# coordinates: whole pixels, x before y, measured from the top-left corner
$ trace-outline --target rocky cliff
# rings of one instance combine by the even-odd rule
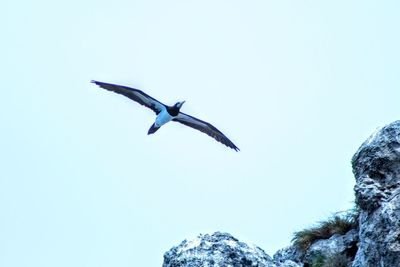
[[[361,212],[359,218],[359,241],[358,250],[353,263],[353,267],[369,266],[392,267],[400,266],[400,120],[384,127],[375,133],[363,143],[352,159],[353,170],[356,180],[355,192],[356,202],[359,207]]]
[[[351,218],[338,216],[313,228],[296,233],[293,244],[286,248],[280,250],[271,258],[260,248],[248,245],[239,241],[229,234],[216,232],[212,235],[199,235],[196,239],[189,241],[185,240],[178,246],[165,253],[163,267],[195,267],[206,266],[221,267],[229,266],[236,267],[247,266],[270,267],[390,267],[400,267],[400,120],[379,129],[365,141],[354,155],[352,161],[353,171],[356,180],[355,191],[356,212],[353,212]]]

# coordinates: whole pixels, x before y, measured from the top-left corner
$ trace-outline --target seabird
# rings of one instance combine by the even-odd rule
[[[239,148],[220,131],[215,127],[209,123],[196,118],[180,111],[181,108],[185,101],[179,102],[172,106],[168,106],[148,95],[142,91],[134,88],[92,80],[91,82],[99,86],[104,89],[123,95],[149,108],[155,112],[157,116],[155,121],[151,126],[148,132],[148,135],[155,133],[160,127],[170,121],[175,121],[200,131],[208,135],[217,141],[239,152]]]

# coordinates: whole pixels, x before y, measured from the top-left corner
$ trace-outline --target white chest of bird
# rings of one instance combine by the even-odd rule
[[[166,109],[165,109],[159,113],[157,117],[156,116],[155,125],[156,127],[160,127],[173,119],[173,117],[168,113]]]

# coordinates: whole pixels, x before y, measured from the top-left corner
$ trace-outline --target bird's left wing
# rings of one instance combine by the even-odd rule
[[[184,113],[180,112],[173,120],[181,123],[187,126],[191,127],[204,133],[215,139],[217,141],[235,150],[235,151],[239,151],[240,149],[221,132],[215,127],[209,123],[206,122],[189,115]]]
[[[102,88],[125,96],[138,103],[147,107],[151,109],[158,115],[165,107],[165,105],[159,101],[148,95],[142,91],[137,89],[124,86],[101,82],[92,80],[91,82],[94,83]]]

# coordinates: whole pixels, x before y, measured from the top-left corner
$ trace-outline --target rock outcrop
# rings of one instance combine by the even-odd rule
[[[357,254],[353,263],[353,267],[391,267],[400,266],[400,121],[397,121],[384,127],[375,133],[366,141],[361,146],[352,159],[353,170],[356,180],[355,193],[356,197],[356,201],[361,211],[359,219],[359,242]]]
[[[343,235],[335,234],[328,239],[324,239],[318,240],[312,244],[308,250],[307,250],[303,259],[303,263],[312,266],[316,261],[320,261],[322,263],[321,266],[350,266],[353,259],[357,250],[358,232],[355,228]]]
[[[352,223],[351,229],[344,231],[339,234],[332,233],[324,238],[312,238],[313,241],[305,246],[292,245],[286,248],[278,250],[272,260],[262,249],[240,242],[229,234],[216,232],[212,235],[201,235],[190,241],[184,241],[178,246],[165,253],[163,267],[198,267],[202,266],[225,267],[229,266],[234,267],[250,266],[271,267],[400,267],[400,121],[396,121],[377,131],[364,142],[353,157],[352,164],[356,182],[355,189],[355,200],[358,210],[356,223]]]
[[[302,267],[303,265],[302,263],[305,253],[299,249],[292,245],[292,246],[287,247],[279,250],[274,254],[273,259],[275,264],[280,267],[287,266],[291,266],[290,264],[297,267],[298,266]],[[298,265],[293,265],[293,264],[297,264]]]
[[[285,263],[290,262],[297,264],[296,266],[318,266],[325,267],[329,266],[336,267],[350,267],[355,254],[357,250],[358,234],[357,229],[352,229],[343,235],[335,234],[327,239],[320,239],[316,241],[308,248],[304,251],[295,245],[290,246],[286,248],[278,250],[273,257],[275,264],[280,267],[286,266]]]
[[[165,253],[163,267],[244,267],[248,266],[261,267],[276,267],[271,258],[261,249],[255,246],[251,246],[239,241],[229,234],[217,232],[211,235],[200,235],[195,239],[189,241],[185,240],[178,246]]]

